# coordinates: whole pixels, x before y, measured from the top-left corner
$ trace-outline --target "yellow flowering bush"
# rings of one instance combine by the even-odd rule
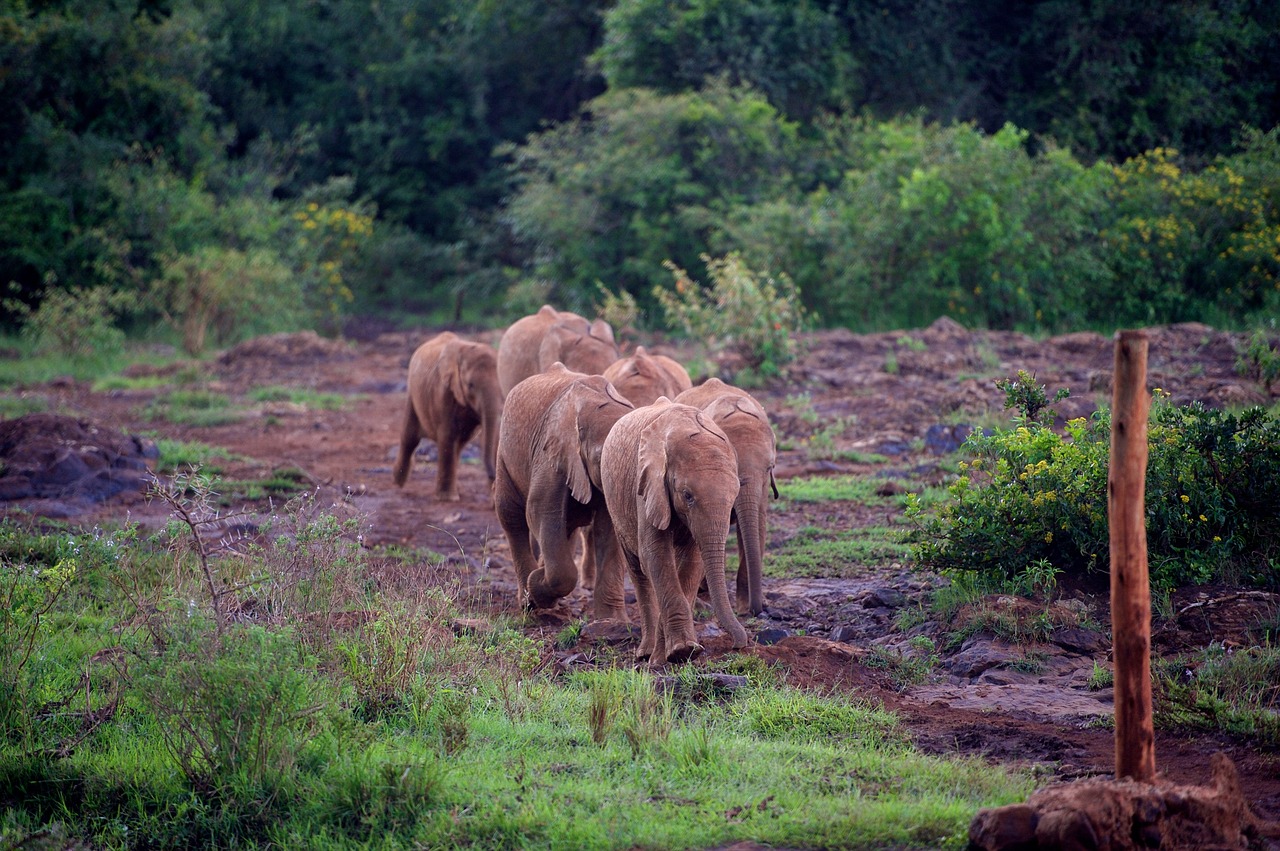
[[[918,560],[934,569],[974,571],[1012,579],[1043,558],[1070,576],[1109,569],[1107,482],[1111,414],[1103,409],[1089,419],[1070,420],[1061,433],[1021,412],[1014,427],[971,436],[964,449],[972,455],[949,486],[949,499],[930,512],[918,499],[909,502]],[[1149,569],[1153,585],[1166,588],[1222,580],[1241,581],[1263,587],[1280,587],[1280,531],[1274,519],[1280,501],[1280,420],[1260,407],[1237,414],[1193,404],[1175,407],[1164,392],[1156,391],[1150,413],[1146,506]]]

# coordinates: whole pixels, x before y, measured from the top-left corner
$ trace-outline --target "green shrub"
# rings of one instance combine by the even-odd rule
[[[124,312],[129,300],[126,295],[103,286],[67,290],[50,289],[37,309],[30,311],[18,302],[7,301],[4,306],[24,316],[23,335],[36,354],[49,354],[77,359],[101,358],[117,354],[124,348],[125,335],[115,324],[115,319]]]
[[[655,286],[653,293],[665,312],[668,324],[680,328],[696,339],[705,341],[714,349],[731,351],[739,355],[753,372],[764,376],[777,375],[780,367],[794,358],[797,352],[796,336],[803,326],[805,317],[796,287],[784,273],[777,278],[751,270],[737,253],[731,253],[717,260],[702,254],[712,284],[706,290],[690,278],[687,272],[669,261],[664,264],[675,277],[674,291]]]
[[[1107,476],[1111,418],[1104,409],[1089,420],[1070,420],[1063,435],[1023,413],[1015,427],[971,436],[966,446],[973,456],[949,487],[950,499],[930,513],[915,498],[908,498],[908,513],[918,525],[915,535],[917,558],[935,569],[979,572],[1010,578],[1024,574],[1033,565],[1049,565],[1069,577],[1108,569]],[[1274,507],[1280,503],[1280,422],[1259,407],[1237,414],[1207,408],[1198,403],[1176,407],[1163,392],[1157,391],[1151,408],[1148,430],[1150,448],[1146,484],[1147,543],[1151,582],[1160,589],[1225,579],[1270,587],[1280,584],[1280,530],[1275,526]]]

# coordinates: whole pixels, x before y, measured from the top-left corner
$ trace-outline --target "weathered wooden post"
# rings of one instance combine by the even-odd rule
[[[1115,339],[1112,418],[1108,495],[1115,708],[1116,777],[1150,783],[1155,781],[1155,765],[1150,663],[1151,611],[1145,524],[1145,479],[1148,457],[1148,429],[1149,395],[1146,386],[1148,339],[1144,331],[1119,331]]]

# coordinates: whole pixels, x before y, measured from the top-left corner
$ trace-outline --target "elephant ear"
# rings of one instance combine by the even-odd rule
[[[652,426],[644,432],[639,449],[639,465],[638,496],[642,503],[644,518],[657,530],[666,530],[671,522],[671,506],[665,482],[667,458],[665,437],[661,429]]]
[[[714,421],[721,424],[732,415],[739,412],[752,413],[749,409],[744,410],[738,403],[740,399],[731,395],[726,394],[715,397],[703,407],[704,413]]]
[[[597,338],[615,344],[615,340],[612,327],[607,322],[602,319],[598,319],[590,324],[590,335]]]
[[[451,343],[446,348],[441,358],[446,364],[446,374],[449,391],[457,403],[463,405],[467,404],[466,388],[462,373],[462,360],[464,353],[458,343]]]
[[[569,491],[573,499],[582,504],[590,504],[592,497],[592,485],[586,461],[582,449],[585,431],[580,419],[581,410],[579,406],[574,415],[574,426],[570,434],[556,434],[549,447],[563,463]]]

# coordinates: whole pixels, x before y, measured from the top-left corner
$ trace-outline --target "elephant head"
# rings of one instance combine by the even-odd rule
[[[618,350],[611,326],[602,320],[591,322],[576,314],[561,311],[556,320],[548,329],[540,345],[538,358],[540,371],[544,371],[557,362],[563,363],[570,370],[585,374],[600,375],[618,358]]]
[[[650,355],[643,346],[638,346],[632,356],[617,360],[604,371],[604,376],[612,382],[619,392],[637,406],[649,405],[662,396],[674,399],[678,394],[692,387],[692,382],[686,369],[675,360],[664,355]]]
[[[458,340],[454,345],[456,349],[452,352],[447,349],[441,363],[453,365],[448,371],[447,386],[458,408],[470,410],[479,416],[482,439],[482,455],[487,475],[491,482],[495,479],[497,449],[501,420],[504,408],[504,398],[497,379],[496,353],[491,346]]]
[[[603,485],[620,546],[633,575],[642,612],[642,639],[638,654],[662,661],[683,661],[701,651],[693,626],[691,603],[704,573],[713,611],[720,624],[732,636],[734,647],[746,646],[748,636],[732,611],[725,580],[725,543],[733,506],[739,490],[736,455],[725,433],[698,409],[663,398],[620,419],[605,442],[602,458]]]
[[[555,362],[562,362],[571,369],[586,374],[600,374],[619,356],[611,327],[602,320],[591,322],[573,312],[559,311],[549,305],[543,305],[537,313],[518,319],[504,333],[498,345],[498,374],[503,394],[509,393],[516,384],[528,377],[544,371]]]
[[[774,472],[777,456],[775,436],[763,406],[750,394],[714,378],[681,394],[676,401],[698,407],[727,434],[737,456],[740,487],[734,507],[739,553],[736,595],[740,609],[756,615],[763,611],[763,558],[767,536],[768,499],[778,495]]]

